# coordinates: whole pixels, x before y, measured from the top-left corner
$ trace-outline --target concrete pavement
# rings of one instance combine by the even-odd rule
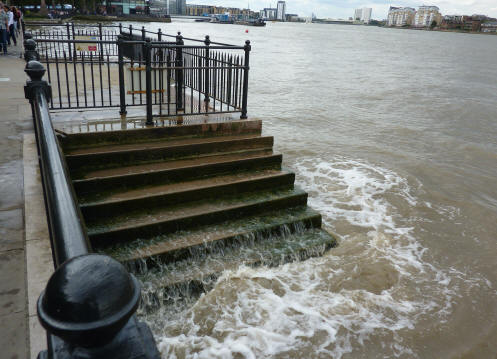
[[[9,47],[10,56],[0,56],[0,322],[0,339],[1,357],[7,359],[28,358],[27,339],[27,308],[25,258],[24,229],[23,146],[23,135],[33,132],[30,107],[28,101],[24,97],[23,87],[26,81],[26,76],[24,72],[24,60],[19,58],[20,47]]]

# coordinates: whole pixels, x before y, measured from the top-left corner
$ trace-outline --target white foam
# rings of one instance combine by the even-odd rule
[[[371,338],[376,338],[377,347],[372,352],[417,357],[416,351],[403,341],[402,332],[412,330],[420,318],[429,316],[442,323],[450,315],[456,291],[453,287],[454,276],[448,271],[442,271],[425,260],[426,251],[412,235],[412,227],[404,225],[395,207],[386,198],[393,195],[396,201],[412,206],[417,203],[406,180],[392,171],[361,161],[338,158],[327,160],[316,158],[303,158],[295,165],[301,186],[310,192],[310,204],[324,214],[324,222],[331,226],[337,221],[346,221],[351,226],[340,246],[323,257],[273,268],[242,268],[224,273],[212,291],[201,297],[195,305],[166,323],[159,344],[164,358],[270,358],[274,357],[303,358],[340,357],[349,352],[368,353],[365,342],[372,346]]]

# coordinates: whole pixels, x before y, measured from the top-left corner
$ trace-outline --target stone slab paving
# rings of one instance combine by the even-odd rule
[[[9,50],[10,55],[0,57],[0,322],[0,344],[1,352],[0,357],[7,359],[27,358],[29,351],[27,347],[27,329],[28,325],[25,260],[24,223],[23,157],[22,153],[23,133],[33,133],[29,103],[25,100],[23,87],[26,81],[26,76],[24,72],[24,61],[19,58],[20,46],[16,47],[11,46]]]

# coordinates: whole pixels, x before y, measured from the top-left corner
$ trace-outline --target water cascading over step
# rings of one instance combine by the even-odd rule
[[[93,249],[110,255],[122,262],[144,282],[144,309],[150,311],[165,303],[207,291],[220,273],[226,269],[233,269],[240,265],[274,265],[321,255],[336,244],[336,239],[321,228],[321,215],[307,206],[307,193],[294,186],[295,174],[281,167],[282,155],[273,153],[273,137],[261,136],[261,120],[238,121],[66,135],[60,139]]]

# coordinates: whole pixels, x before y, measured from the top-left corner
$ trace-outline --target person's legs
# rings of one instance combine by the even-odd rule
[[[4,54],[7,54],[7,47],[6,34],[6,30],[2,29],[0,29],[0,51],[4,50],[3,51]]]
[[[13,24],[12,23],[9,27],[9,35],[12,39],[14,43],[15,46],[17,46],[17,42],[16,38],[15,29]]]

